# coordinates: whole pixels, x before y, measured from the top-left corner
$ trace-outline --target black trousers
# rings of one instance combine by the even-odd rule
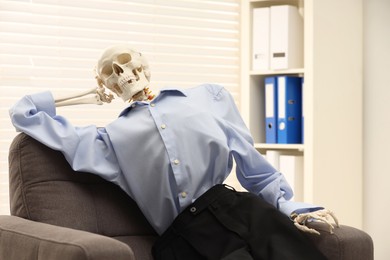
[[[280,260],[303,260],[307,259],[314,260],[326,259],[302,233],[296,228],[288,217],[281,213],[274,207],[255,195],[247,192],[237,192],[222,185],[216,185],[204,194],[178,216],[164,234],[158,239],[153,248],[153,255],[156,260],[172,260],[219,259],[228,260],[232,259],[243,260],[249,259]]]

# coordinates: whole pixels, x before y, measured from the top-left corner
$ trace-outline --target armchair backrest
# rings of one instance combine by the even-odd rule
[[[9,174],[11,215],[17,216],[36,221],[71,228],[87,231],[108,236],[139,235],[151,235],[155,233],[133,200],[117,186],[93,174],[73,171],[61,152],[53,150],[25,134],[21,133],[15,137],[10,147],[9,156]]]

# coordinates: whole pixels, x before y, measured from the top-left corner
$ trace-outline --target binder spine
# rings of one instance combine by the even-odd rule
[[[266,77],[265,80],[265,127],[266,143],[277,143],[277,112],[278,114],[277,107],[278,109],[277,103],[277,99],[278,95],[277,92],[276,77]]]
[[[262,8],[253,8],[253,16],[252,49],[252,70],[269,70],[269,54],[270,22],[270,7],[264,7]]]
[[[275,70],[282,69],[298,68],[303,66],[303,19],[299,13],[297,6],[285,5],[270,6],[270,68]]]
[[[278,117],[277,142],[284,144],[298,143],[302,143],[302,92],[301,77],[281,76],[277,77],[278,95]]]

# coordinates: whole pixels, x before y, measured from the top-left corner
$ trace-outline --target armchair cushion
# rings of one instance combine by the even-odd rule
[[[112,238],[83,231],[60,227],[28,220],[13,216],[0,216],[0,259],[38,259],[42,260],[61,259],[96,260],[104,260],[108,259],[127,260],[135,259],[133,251],[125,244]]]

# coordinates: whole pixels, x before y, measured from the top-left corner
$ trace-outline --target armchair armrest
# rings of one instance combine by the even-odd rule
[[[7,259],[11,260],[22,259],[37,259],[41,260],[58,259],[102,260],[111,259],[135,259],[134,254],[130,247],[120,241],[107,237],[88,232],[67,228],[36,222],[13,216],[0,216],[0,259]]]
[[[337,260],[373,260],[374,256],[373,241],[370,235],[359,229],[350,226],[340,225],[340,227],[334,229],[334,234],[330,234],[329,231],[328,226],[319,222],[313,222],[308,224],[309,227],[317,230],[322,234],[319,235],[304,233],[328,259]]]

